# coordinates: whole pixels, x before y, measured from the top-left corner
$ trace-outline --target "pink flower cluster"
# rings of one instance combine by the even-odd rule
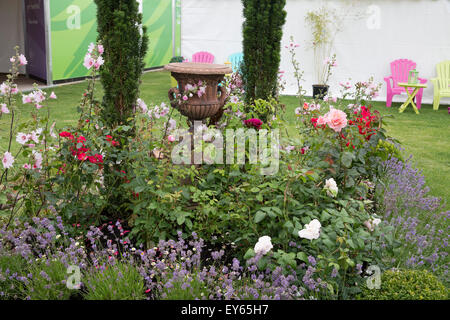
[[[16,135],[16,140],[19,144],[28,146],[29,147],[34,147],[36,142],[36,144],[39,143],[39,137],[43,131],[42,128],[38,128],[37,130],[30,132],[32,133],[27,134],[20,132]],[[35,143],[27,144],[27,143],[29,142],[33,142]]]
[[[102,56],[104,49],[103,45],[100,44],[96,45],[93,43],[91,43],[88,48],[88,52],[85,57],[84,60],[83,66],[85,66],[88,70],[92,68],[92,66],[95,70],[99,70],[99,68],[104,64],[104,60]]]
[[[10,84],[6,82],[2,82],[4,83],[0,84],[0,95],[5,95],[5,96],[10,94],[13,95],[18,93],[18,89],[16,84]]]
[[[186,101],[190,98],[192,98],[196,94],[199,98],[206,94],[206,85],[203,85],[203,81],[199,80],[198,84],[187,84],[184,89],[184,92],[182,96],[182,101]]]
[[[17,57],[17,61],[18,61],[20,66],[24,66],[28,64],[26,57],[22,54],[21,54]],[[15,63],[16,61],[16,57],[11,57],[10,60],[11,63]]]
[[[42,102],[46,100],[46,93],[39,89],[34,91],[27,95],[22,95],[22,100],[23,104],[33,103],[35,105],[36,109],[40,109],[44,106],[42,106]],[[54,92],[51,92],[51,94],[49,98],[53,99],[57,98]]]

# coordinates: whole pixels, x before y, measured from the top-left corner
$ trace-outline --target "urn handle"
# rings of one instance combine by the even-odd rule
[[[169,89],[168,94],[169,100],[172,107],[176,109],[178,106],[178,102],[177,98],[180,93],[178,88],[174,87],[173,87]]]
[[[222,85],[223,86],[219,86],[219,90],[221,93],[220,97],[219,104],[221,107],[222,109],[225,104],[225,101],[227,97],[227,92],[226,88]]]

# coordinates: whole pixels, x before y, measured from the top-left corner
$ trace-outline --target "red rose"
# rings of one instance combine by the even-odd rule
[[[253,119],[244,120],[244,125],[246,125],[248,127],[253,127],[258,130],[260,130],[263,123],[260,119],[255,118],[251,118]]]
[[[70,132],[64,131],[59,134],[62,138],[63,137],[73,139],[73,136]]]
[[[77,156],[78,160],[83,161],[87,159],[87,155],[84,153],[78,153]]]

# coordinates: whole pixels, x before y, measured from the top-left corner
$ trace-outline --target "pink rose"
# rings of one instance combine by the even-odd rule
[[[346,127],[348,123],[346,113],[340,110],[336,109],[331,109],[325,116],[328,126],[336,132],[340,132],[342,129]]]
[[[318,120],[317,121],[317,125],[326,125],[327,123],[327,118],[325,117],[319,116]]]
[[[168,137],[168,141],[170,142],[174,142],[176,140],[174,136],[173,135],[169,135]]]

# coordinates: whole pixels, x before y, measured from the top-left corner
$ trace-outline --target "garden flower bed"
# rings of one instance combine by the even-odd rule
[[[88,300],[145,299],[361,299],[378,297],[371,291],[382,288],[380,299],[392,296],[399,280],[424,291],[420,297],[407,290],[396,298],[444,299],[448,298],[448,212],[443,212],[441,200],[429,196],[422,177],[402,155],[393,139],[386,136],[381,115],[370,104],[379,87],[371,80],[342,86],[342,96],[307,102],[299,89],[299,108],[289,114],[275,97],[244,102],[245,91],[239,74],[229,75],[222,84],[228,91],[223,116],[215,126],[195,125],[190,132],[198,142],[203,163],[194,165],[175,156],[184,153],[191,160],[190,134],[173,116],[174,111],[164,104],[148,105],[141,99],[135,100],[132,118],[111,128],[106,124],[94,91],[98,73],[102,66],[104,46],[92,43],[83,63],[92,73],[81,99],[79,123],[58,131],[50,121],[48,99],[57,99],[56,95],[37,90],[21,97],[31,110],[31,122],[16,124],[18,92],[14,83],[18,66],[27,62],[19,53],[14,57],[11,78],[1,86],[2,115],[11,120],[8,148],[2,155],[1,187],[0,294],[1,299],[84,299]],[[225,163],[215,142],[245,150]],[[282,130],[293,116],[296,120],[296,135],[287,135]],[[251,161],[261,148],[262,137],[271,147],[255,158],[269,161]],[[241,144],[226,132],[244,132],[247,137]],[[392,286],[383,288],[381,273]],[[254,140],[259,136],[260,143],[255,149]],[[298,67],[293,50],[293,67]]]

